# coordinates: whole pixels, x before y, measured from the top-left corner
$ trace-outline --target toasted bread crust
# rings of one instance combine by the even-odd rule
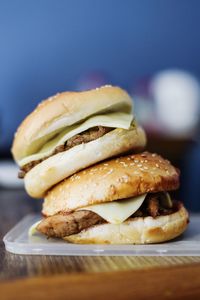
[[[118,87],[108,86],[103,86],[103,87],[92,90],[80,92],[67,92],[59,93],[54,96],[49,98],[46,100],[41,102],[32,113],[28,115],[19,127],[15,135],[11,151],[17,163],[19,161],[24,157],[34,153],[51,137],[62,128],[76,123],[94,114],[104,111],[108,111],[111,109],[121,108],[121,111],[125,111],[130,112],[132,107],[132,101],[129,95],[122,89]]]
[[[138,154],[130,155],[106,161],[75,174],[54,187],[48,193],[45,199],[43,207],[43,214],[47,216],[53,215],[61,211],[65,211],[69,212],[78,208],[94,204],[107,202],[137,196],[144,193],[175,190],[179,187],[179,171],[174,167],[169,162],[158,155],[145,152]]]

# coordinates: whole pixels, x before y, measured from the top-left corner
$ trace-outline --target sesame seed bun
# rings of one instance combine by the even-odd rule
[[[37,165],[28,172],[25,177],[25,187],[28,194],[33,197],[38,198],[43,197],[48,190],[53,186],[78,171],[108,158],[130,151],[142,150],[146,142],[146,137],[142,127],[132,127],[128,130],[117,128],[97,139],[87,143],[78,145],[66,151],[57,154],[50,157]]]
[[[187,227],[188,223],[188,211],[181,204],[178,211],[172,214],[163,216],[159,216],[155,218],[149,216],[144,218],[141,217],[131,218],[120,224],[111,224],[107,223],[91,227],[76,234],[64,237],[64,241],[65,240],[72,243],[87,244],[145,244],[158,243],[166,241],[173,239],[183,233]]]
[[[132,106],[132,101],[129,95],[122,89],[118,87],[105,86],[103,87],[92,90],[80,92],[64,92],[51,97],[40,103],[36,109],[29,115],[26,118],[19,127],[15,135],[11,151],[16,162],[18,162],[25,157],[34,153],[39,149],[53,136],[64,128],[79,122],[87,118],[92,115],[102,112],[111,112],[116,111],[131,112]]]
[[[145,152],[144,153],[131,155],[126,156],[99,163],[99,164],[75,174],[57,185],[49,191],[44,201],[43,210],[43,215],[50,216],[60,212],[70,212],[78,208],[94,204],[107,202],[132,197],[151,192],[168,191],[177,189],[179,186],[179,171],[174,167],[169,162],[158,155]]]

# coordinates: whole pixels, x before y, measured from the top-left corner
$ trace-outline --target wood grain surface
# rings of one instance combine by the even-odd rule
[[[23,300],[30,299],[53,299],[71,299],[69,300],[81,299],[85,300],[92,299],[113,299],[117,300],[122,299],[124,300],[129,299],[183,299],[200,299],[200,264],[193,266],[188,266],[176,267],[148,270],[131,270],[122,272],[90,274],[92,273],[82,274],[76,274],[48,277],[43,277],[14,281],[10,283],[0,283],[1,299],[4,300],[13,300],[18,299]]]
[[[32,212],[38,212],[41,208],[41,201],[28,198],[24,191],[20,190],[7,191],[5,190],[0,190],[0,273],[0,280],[2,281],[20,278],[35,277],[33,276],[45,277],[53,275],[54,279],[56,275],[61,274],[65,275],[68,274],[72,275],[75,273],[83,274],[90,273],[99,273],[96,276],[102,272],[118,271],[117,273],[121,271],[135,270],[143,272],[144,269],[147,270],[154,268],[167,267],[185,266],[193,264],[196,269],[196,264],[200,263],[200,257],[97,257],[88,257],[46,256],[34,256],[16,255],[6,252],[2,240],[5,233],[9,230],[24,216]],[[183,279],[185,278],[183,273],[182,275]]]

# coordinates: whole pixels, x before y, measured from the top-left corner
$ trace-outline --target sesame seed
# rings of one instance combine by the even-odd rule
[[[112,169],[108,171],[107,174],[108,175],[112,173],[113,173],[113,169]]]
[[[125,167],[129,166],[124,162],[122,161],[119,163],[121,164]]]
[[[133,174],[139,175],[137,174],[141,174],[136,170],[135,171],[134,169]]]
[[[108,84],[106,85],[99,87],[101,88],[106,88],[111,87],[113,86]]]
[[[156,164],[156,167],[159,168],[159,166],[160,165]]]
[[[122,176],[120,179],[119,177],[117,181],[121,183],[125,183],[123,182],[127,183],[129,179],[129,176],[127,175]]]
[[[129,176],[126,175],[122,176],[123,180],[123,181],[127,183],[128,181],[128,177]]]

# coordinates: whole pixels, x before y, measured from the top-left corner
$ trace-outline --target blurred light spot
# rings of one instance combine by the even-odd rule
[[[158,119],[160,123],[164,129],[168,133],[172,135],[190,135],[194,131],[198,124],[199,119],[200,103],[200,89],[199,84],[196,78],[187,72],[175,70],[169,70],[158,73],[153,79],[150,86],[152,96],[155,102],[155,108]]]

